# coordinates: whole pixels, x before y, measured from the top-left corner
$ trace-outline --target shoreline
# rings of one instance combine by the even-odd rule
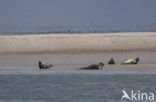
[[[148,69],[156,69],[156,52],[143,52],[137,51],[139,52],[125,52],[107,53],[91,53],[73,54],[13,54],[9,55],[9,54],[4,55],[0,55],[0,69],[39,69],[38,66],[38,61],[42,61],[43,63],[44,64],[48,64],[46,65],[52,64],[55,66],[51,68],[53,69],[51,70],[74,70],[79,68],[86,67],[93,64],[97,64],[100,62],[104,63],[105,64],[104,69]],[[122,61],[128,58],[137,58],[135,57],[140,57],[140,61],[139,64],[135,65],[120,65]],[[112,58],[115,60],[116,64],[114,65],[108,65],[108,61]]]
[[[113,71],[114,70],[147,70],[145,71],[152,70],[156,70],[156,64],[145,64],[129,65],[123,65],[119,64],[111,65],[106,64],[103,69],[99,69],[100,72],[101,71],[109,70],[109,69]],[[68,70],[74,70],[81,71],[84,69],[80,69],[80,68],[88,66],[81,65],[75,66],[77,65],[73,66],[72,65],[70,66],[65,66],[61,67],[59,66],[55,66],[49,69],[40,69],[36,67],[28,67],[22,68],[19,66],[15,67],[17,66],[12,67],[8,66],[0,66],[0,70],[39,70],[46,71],[50,71],[65,70],[63,71]],[[98,70],[90,70],[93,71],[98,71]],[[83,70],[85,71],[87,71],[87,70]]]

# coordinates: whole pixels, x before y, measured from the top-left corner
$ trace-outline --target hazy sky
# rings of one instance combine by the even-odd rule
[[[0,33],[15,32],[49,32],[58,31],[62,29],[64,30],[87,31],[85,32],[94,30],[93,29],[97,31],[103,31],[105,32],[113,30],[118,31],[126,30],[129,31],[156,31],[156,0],[0,0]]]

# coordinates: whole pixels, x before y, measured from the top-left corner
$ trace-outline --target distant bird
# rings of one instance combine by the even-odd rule
[[[52,64],[48,65],[42,64],[42,62],[40,61],[38,62],[39,68],[40,69],[48,69],[52,67],[54,66]]]
[[[99,64],[95,64],[85,67],[79,69],[83,70],[96,70],[103,69],[104,65],[105,64],[101,62]]]
[[[140,58],[138,57],[134,59],[132,58],[124,60],[121,64],[138,64],[140,60]]]
[[[108,62],[108,64],[115,64],[115,61],[112,57]]]

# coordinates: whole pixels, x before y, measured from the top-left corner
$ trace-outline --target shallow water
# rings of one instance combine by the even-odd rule
[[[105,69],[107,70],[99,71],[67,70],[60,70],[62,71],[54,70],[0,70],[0,102],[34,102],[89,102],[127,102],[127,100],[121,100],[122,92],[122,90],[130,91],[131,90],[135,90],[135,91],[139,90],[143,92],[151,92],[156,93],[156,71],[155,69],[151,70],[123,70],[117,69],[119,70],[111,69]]]

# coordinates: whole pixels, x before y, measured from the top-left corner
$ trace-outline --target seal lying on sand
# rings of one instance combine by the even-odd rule
[[[112,57],[108,62],[108,64],[115,64],[115,61]]]
[[[43,62],[39,61],[38,63],[39,67],[39,69],[48,69],[52,67],[53,67],[52,63],[51,65],[46,65],[41,63]]]
[[[101,61],[99,64],[94,64],[86,67],[80,68],[78,69],[85,70],[96,70],[103,69],[104,65]]]
[[[140,59],[138,56],[137,58],[133,59],[132,58],[124,60],[121,64],[138,64],[138,63]]]

